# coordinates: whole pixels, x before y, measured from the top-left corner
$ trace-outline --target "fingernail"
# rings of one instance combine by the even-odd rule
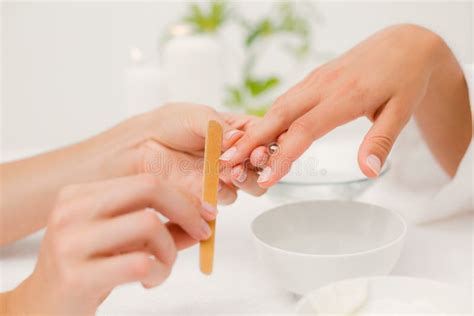
[[[231,160],[233,158],[237,151],[237,149],[236,147],[232,147],[225,152],[224,153],[220,158],[220,160],[227,161]]]
[[[209,238],[210,238],[212,233],[208,223],[206,221],[202,220],[201,221],[201,240],[205,240]]]
[[[209,203],[205,202],[202,202],[202,208],[205,209],[203,210],[213,216],[214,218],[217,214],[217,208]]]
[[[232,169],[232,175],[235,180],[240,183],[242,183],[246,180],[247,176],[247,172],[246,172],[245,168],[241,167],[237,167]]]
[[[272,171],[271,167],[266,166],[260,174],[259,178],[257,180],[258,183],[267,182],[270,178]]]
[[[380,159],[377,156],[373,155],[369,155],[366,160],[366,163],[369,168],[378,176],[381,170],[381,163]]]
[[[233,130],[229,131],[224,134],[224,138],[225,140],[229,140],[233,138],[236,134],[238,134],[242,133],[241,131],[237,130]]]

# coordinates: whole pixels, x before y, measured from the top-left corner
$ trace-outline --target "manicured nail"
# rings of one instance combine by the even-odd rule
[[[202,202],[202,208],[205,209],[203,210],[213,216],[214,218],[217,214],[217,208],[214,206],[206,202]]]
[[[226,140],[230,140],[236,135],[242,133],[242,131],[238,130],[233,130],[226,132],[224,135],[224,139]]]
[[[228,161],[232,159],[236,153],[237,152],[237,148],[236,147],[232,147],[225,152],[224,153],[220,158],[220,160],[224,161]]]
[[[257,180],[258,183],[267,182],[270,178],[272,171],[271,167],[266,166],[260,174],[259,178]]]
[[[242,183],[247,179],[247,173],[244,167],[238,166],[240,167],[233,168],[231,172],[233,177],[237,182]]]
[[[369,168],[377,175],[379,175],[381,170],[381,162],[379,158],[377,156],[373,155],[369,155],[366,160],[366,163]]]
[[[202,220],[201,221],[201,240],[205,240],[211,237],[212,232],[210,228],[208,223],[206,221]]]

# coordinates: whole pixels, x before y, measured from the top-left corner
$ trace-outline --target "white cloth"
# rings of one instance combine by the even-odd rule
[[[473,200],[473,154],[474,146],[472,140],[461,162],[455,177],[451,179],[445,174],[433,157],[413,121],[411,121],[400,136],[390,158],[392,170],[386,176],[381,178],[374,187],[367,191],[360,199],[398,210],[409,220],[419,223],[444,219],[459,214],[474,211]],[[467,65],[463,68],[468,85],[471,108],[474,108],[474,88],[473,83],[474,65]],[[393,193],[399,197],[393,198]]]
[[[436,196],[428,204],[430,210],[432,210],[433,214],[439,218],[449,216],[457,213],[470,212],[474,211],[473,198],[473,153],[474,147],[472,139],[469,147],[461,162],[456,174],[454,178],[440,190]],[[469,65],[464,67],[465,77],[468,85],[471,108],[471,110],[474,110],[474,82],[473,78],[474,70],[474,65]]]

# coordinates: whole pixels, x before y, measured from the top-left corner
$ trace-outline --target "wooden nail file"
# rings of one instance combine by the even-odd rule
[[[215,206],[217,205],[217,200],[219,180],[219,160],[221,153],[222,134],[223,134],[222,126],[217,121],[209,121],[205,145],[204,161],[203,180],[203,190],[202,197],[203,201]],[[202,273],[209,275],[212,273],[213,267],[215,232],[215,220],[208,223],[212,232],[211,237],[207,240],[200,242],[200,269]]]

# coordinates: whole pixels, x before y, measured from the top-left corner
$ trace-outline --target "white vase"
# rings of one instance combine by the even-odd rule
[[[171,102],[182,101],[203,104],[211,106],[219,110],[223,109],[221,104],[223,95],[224,69],[223,51],[217,36],[207,35],[185,35],[175,37],[166,43],[162,51],[162,63],[165,77],[166,97],[166,102]]]

